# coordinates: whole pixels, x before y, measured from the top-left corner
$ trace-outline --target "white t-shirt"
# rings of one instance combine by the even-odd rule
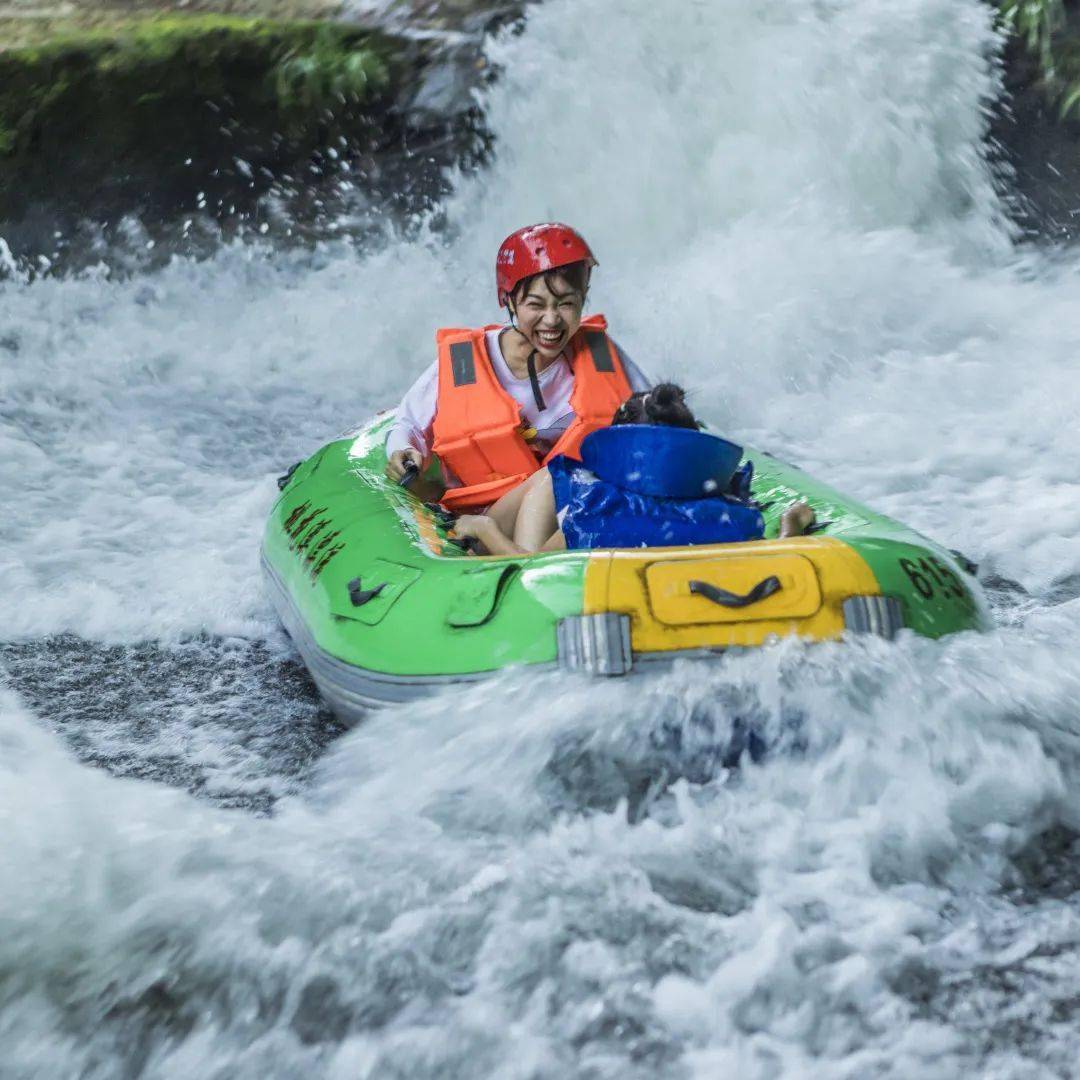
[[[501,327],[486,334],[487,352],[499,383],[519,405],[523,420],[537,430],[537,443],[553,445],[575,417],[570,402],[574,381],[572,369],[564,354],[537,375],[545,405],[543,411],[537,408],[530,380],[516,378],[507,366],[499,342]],[[436,410],[438,391],[438,361],[424,371],[404,396],[386,440],[386,455],[413,446],[426,458],[431,451],[433,422]],[[633,392],[651,389],[651,382],[616,344],[616,349]]]

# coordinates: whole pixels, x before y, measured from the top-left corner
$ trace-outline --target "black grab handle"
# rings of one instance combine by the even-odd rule
[[[479,551],[480,543],[476,538],[472,537],[459,538],[455,537],[447,537],[447,541],[451,544],[460,548],[467,553],[475,553]]]
[[[452,512],[447,510],[438,503],[427,502],[423,505],[430,511],[438,524],[447,532],[452,531],[458,516]],[[446,539],[448,543],[459,548],[467,553],[473,553],[478,552],[481,543],[474,537],[460,538],[453,537],[448,535]]]
[[[384,582],[369,589],[363,589],[361,578],[357,577],[349,582],[347,586],[351,603],[357,607],[362,606],[378,596],[386,587],[388,583]]]
[[[454,523],[457,519],[457,515],[447,510],[438,503],[434,502],[424,502],[424,507],[430,511],[438,524],[444,529],[448,529],[452,528]]]
[[[288,469],[286,473],[278,477],[276,481],[279,491],[283,491],[287,487],[293,476],[303,462],[301,461],[295,463]]]
[[[778,576],[769,576],[761,581],[744,595],[735,594],[704,581],[693,580],[688,583],[691,594],[702,596],[714,603],[727,608],[741,608],[749,606],[773,595],[781,590],[782,586]]]

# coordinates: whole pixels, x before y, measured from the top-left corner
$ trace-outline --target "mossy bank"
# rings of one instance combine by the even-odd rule
[[[39,234],[66,219],[110,220],[132,212],[144,220],[191,212],[225,216],[252,205],[283,177],[304,184],[345,160],[373,160],[404,145],[411,138],[422,143],[423,127],[469,126],[461,115],[418,118],[414,105],[436,59],[431,44],[396,32],[327,19],[274,18],[217,12],[117,11],[114,7],[103,19],[0,22],[0,220],[10,237],[33,218]]]

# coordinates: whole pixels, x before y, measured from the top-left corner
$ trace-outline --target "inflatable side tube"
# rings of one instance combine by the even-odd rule
[[[480,681],[491,676],[490,672],[451,675],[401,676],[372,671],[341,660],[319,646],[277,574],[263,556],[261,563],[266,587],[277,615],[304,662],[321,695],[336,715],[348,724],[356,724],[372,709],[412,702],[453,686]]]

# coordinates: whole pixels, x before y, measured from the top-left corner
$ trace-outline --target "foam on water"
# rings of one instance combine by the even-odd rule
[[[79,764],[41,726],[54,722],[40,694],[2,699],[0,1031],[12,1076],[583,1076],[1041,1076],[1075,1061],[1075,1037],[1060,1025],[1080,937],[1078,906],[1046,882],[1071,875],[1077,812],[1080,534],[1080,441],[1073,419],[1077,260],[1015,255],[980,145],[996,84],[989,12],[976,0],[678,3],[553,0],[531,10],[527,31],[491,46],[505,73],[486,106],[500,152],[483,176],[460,180],[442,231],[362,256],[330,246],[305,256],[238,247],[137,280],[75,279],[0,284],[0,482],[9,495],[0,524],[0,619],[19,649],[47,634],[79,634],[110,657],[149,637],[163,646],[201,634],[278,638],[255,571],[258,539],[276,473],[336,431],[395,399],[429,358],[433,326],[492,319],[491,252],[521,222],[558,216],[579,223],[601,256],[593,298],[636,361],[693,388],[697,406],[733,436],[777,450],[832,483],[1018,579],[1036,598],[993,635],[806,649],[794,644],[643,680],[597,684],[508,675],[490,686],[381,716],[337,742],[310,790],[286,795],[272,819],[228,813],[151,783],[118,780]],[[748,720],[768,731],[779,749],[761,766],[726,774],[720,748]]]
[[[1068,772],[1040,746],[1039,727],[1069,720],[1080,667],[1070,663],[1061,684],[1033,678],[1021,687],[1001,674],[1040,664],[1040,647],[1004,633],[984,640],[803,650],[791,644],[708,669],[687,667],[635,688],[503,678],[492,687],[378,718],[338,744],[313,794],[265,820],[202,808],[179,793],[80,769],[10,701],[6,702],[0,814],[8,825],[0,885],[3,1037],[13,1075],[58,1075],[76,1061],[101,1074],[287,1076],[321,1068],[331,1076],[505,1076],[806,1075],[950,1075],[994,1051],[992,1031],[956,1031],[936,1005],[948,977],[1029,958],[1031,929],[1001,931],[1000,889],[1021,883],[1017,862],[1041,831],[1067,815]],[[677,777],[678,762],[723,740],[735,714],[751,715],[794,751],[771,764],[700,783]],[[1074,956],[1078,919],[1059,910],[1054,941]],[[633,815],[626,808],[643,776],[653,779]],[[999,940],[982,940],[985,923],[996,925]]]

